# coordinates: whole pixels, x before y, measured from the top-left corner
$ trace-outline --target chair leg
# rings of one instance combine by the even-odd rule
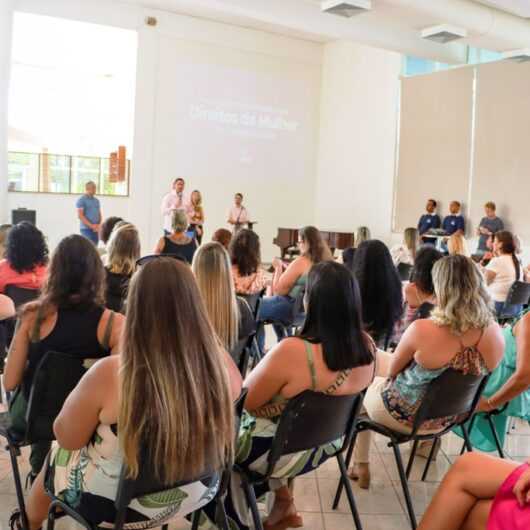
[[[461,450],[460,455],[463,455],[466,450],[472,453],[473,449],[469,436],[472,430],[474,422],[475,417],[474,415],[471,421],[469,431],[468,430],[465,424],[462,424],[461,427],[464,439],[464,443]]]
[[[15,485],[16,494],[19,507],[21,514],[21,519],[23,530],[29,530],[29,524],[25,507],[24,495],[20,475],[17,458],[18,451],[16,447],[9,442],[8,446]]]
[[[414,439],[414,441],[411,453],[409,457],[409,458],[406,470],[406,477],[408,481],[410,474],[412,468],[416,453],[419,442],[419,440],[418,439]]]
[[[354,449],[357,436],[357,432],[354,432],[352,439],[348,448],[347,454],[345,462],[346,469],[348,469],[350,465],[353,454]],[[336,510],[340,501],[341,495],[342,495],[343,483],[342,477],[341,476],[336,492],[332,507],[333,510]],[[345,481],[349,480],[346,472],[346,476]]]
[[[243,479],[242,482],[242,486],[245,496],[248,505],[251,511],[253,521],[255,530],[263,530],[263,525],[260,516],[257,504],[257,500],[255,494],[253,486]]]
[[[492,433],[498,453],[500,457],[504,460],[505,456],[500,440],[491,416],[487,413],[486,417]]]
[[[192,516],[192,530],[198,530],[200,522],[200,509],[194,512]],[[161,530],[168,530],[168,525],[164,525]]]
[[[391,445],[393,449],[396,462],[405,500],[410,521],[412,530],[416,530],[417,526],[417,523],[413,506],[411,498],[407,480],[404,468],[400,450],[398,446],[392,443]]]
[[[362,525],[355,501],[352,488],[349,480],[347,474],[347,468],[342,455],[340,452],[337,456],[337,460],[338,462],[341,475],[341,483],[345,487],[347,496],[354,521],[356,530],[363,530]]]
[[[436,450],[437,444],[440,443],[441,445],[441,440],[437,437],[433,439],[433,444],[430,451],[421,479],[423,481],[425,481],[431,464]]]
[[[51,505],[48,513],[47,524],[47,530],[54,530],[56,517],[56,510],[55,506]]]

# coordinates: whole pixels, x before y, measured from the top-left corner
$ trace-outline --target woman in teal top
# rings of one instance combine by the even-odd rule
[[[508,326],[503,329],[505,344],[504,354],[501,362],[491,374],[477,409],[478,412],[488,412],[496,409],[500,409],[508,402],[507,408],[500,413],[492,416],[495,427],[501,443],[503,446],[509,417],[518,417],[530,422],[530,312],[526,312],[513,326]],[[471,442],[474,447],[483,451],[491,452],[497,450],[491,429],[484,415],[476,415],[470,435]]]

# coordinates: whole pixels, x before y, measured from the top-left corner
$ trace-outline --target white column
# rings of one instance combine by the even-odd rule
[[[11,40],[13,21],[13,0],[2,0],[0,3],[0,223],[8,222],[10,218],[7,205],[7,153],[8,131],[8,98],[10,65],[11,61]]]

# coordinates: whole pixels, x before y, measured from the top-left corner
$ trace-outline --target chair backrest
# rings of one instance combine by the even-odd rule
[[[116,514],[116,518],[114,524],[114,530],[121,530],[127,519],[127,509],[132,500],[150,494],[159,493],[168,490],[180,487],[197,481],[211,478],[215,473],[219,473],[219,470],[206,470],[195,478],[181,480],[174,484],[170,485],[164,484],[154,476],[148,451],[144,450],[140,462],[140,467],[138,477],[133,479],[127,477],[127,469],[125,465],[122,466],[115,502]],[[248,390],[244,388],[234,404],[234,412],[235,442],[237,443],[238,436],[241,417],[243,412],[244,404]],[[228,486],[229,476],[232,466],[230,462],[223,474],[223,479],[219,488],[224,488],[224,492]]]
[[[307,390],[290,399],[281,416],[268,458],[268,468],[266,476],[270,476],[276,464],[282,455],[294,453],[318,447],[344,437],[342,445],[335,453],[341,452],[348,446],[352,438],[355,424],[362,405],[364,392],[353,395],[336,396]]]
[[[238,294],[236,295],[246,300],[250,308],[255,319],[256,319],[259,310],[259,306],[264,295],[265,295],[266,289],[264,289],[259,292],[251,295],[247,294]]]
[[[403,263],[399,263],[397,267],[398,274],[402,282],[409,281],[413,266],[409,264]]]
[[[413,429],[413,435],[417,432],[425,421],[441,418],[452,417],[456,418],[453,424],[460,424],[466,421],[472,416],[489,376],[485,375],[478,375],[464,374],[451,368],[449,368],[429,384],[426,394],[414,418]]]
[[[31,301],[36,300],[39,296],[41,292],[37,289],[31,289],[23,288],[13,285],[6,285],[5,290],[5,294],[12,300],[14,304],[17,309],[22,305]]]
[[[58,352],[49,351],[41,360],[36,369],[29,397],[26,418],[27,426],[26,441],[54,441],[53,423],[61,410],[64,402],[86,371],[82,358]]]
[[[255,335],[255,332],[252,333],[246,337],[241,338],[230,352],[230,354],[235,363],[238,367],[243,377],[245,376],[246,368],[248,365],[248,360],[252,346]]]
[[[530,283],[526,282],[519,281],[515,281],[511,286],[505,303],[507,305],[525,305],[529,303],[530,299]]]

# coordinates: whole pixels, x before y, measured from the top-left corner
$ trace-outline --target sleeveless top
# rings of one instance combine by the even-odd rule
[[[191,239],[188,243],[182,244],[176,243],[172,241],[169,237],[165,236],[164,239],[164,246],[162,252],[165,254],[172,254],[177,255],[181,257],[191,264],[195,252],[197,248],[197,245],[194,239]]]
[[[414,360],[401,372],[394,379],[389,379],[382,392],[381,396],[386,409],[396,420],[410,427],[413,427],[414,417],[421,404],[430,383],[444,372],[451,368],[464,374],[479,375],[486,375],[488,371],[478,347],[485,330],[481,330],[480,339],[472,346],[465,346],[460,339],[460,349],[448,363],[437,369],[427,369],[423,367]],[[440,430],[450,423],[454,421],[455,417],[447,417],[428,420],[422,424],[422,430]]]
[[[111,310],[104,334],[103,344],[99,343],[97,335],[98,326],[105,309],[99,306],[84,307],[58,308],[57,313],[57,320],[54,327],[46,337],[40,339],[41,326],[44,319],[42,307],[38,309],[29,344],[27,366],[24,373],[22,388],[25,396],[28,399],[33,379],[38,364],[47,352],[55,351],[87,359],[98,359],[110,355],[109,343],[115,314]]]
[[[344,383],[352,372],[352,369],[341,370],[333,382],[324,391],[317,391],[317,378],[314,363],[312,344],[304,339],[303,341],[306,352],[308,365],[311,377],[311,390],[315,392],[320,392],[324,394],[331,395],[335,393]],[[279,394],[272,397],[271,402],[249,412],[255,417],[271,419],[272,420],[279,419],[289,400]],[[374,376],[375,374],[375,354],[374,356]]]
[[[298,278],[288,294],[288,296],[294,299],[298,298],[297,297],[306,287],[308,277],[307,273],[298,277]]]

